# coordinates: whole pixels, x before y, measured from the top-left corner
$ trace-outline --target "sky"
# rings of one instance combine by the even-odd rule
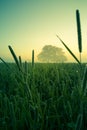
[[[87,61],[87,10],[87,0],[0,0],[0,57],[2,57],[5,61],[10,62],[8,61],[13,61],[13,59],[8,48],[8,45],[12,46],[17,56],[21,56],[23,60],[25,60],[30,61],[31,59],[32,50],[34,49],[35,53],[35,57],[37,61],[37,56],[41,51],[42,48],[46,45],[51,45],[59,47],[61,47],[65,53],[69,62],[74,61],[75,61],[69,53],[64,47],[56,36],[56,33],[61,38],[77,57],[79,58],[78,43],[77,37],[76,16],[76,9],[78,9],[80,13],[81,24],[82,36],[82,62]]]

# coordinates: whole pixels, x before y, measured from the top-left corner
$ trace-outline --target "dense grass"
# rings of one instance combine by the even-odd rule
[[[78,64],[72,63],[73,64],[66,63],[68,64],[35,64],[33,68],[31,64],[27,64],[26,62],[21,66],[23,73],[19,70],[15,64],[8,64],[10,68],[10,69],[2,63],[0,65],[0,129],[3,130],[20,130],[18,129],[25,130],[57,130],[86,130],[87,126],[86,124],[87,122],[87,95],[86,93],[84,94],[81,87],[82,80],[84,68],[85,64],[82,64],[82,71]]]

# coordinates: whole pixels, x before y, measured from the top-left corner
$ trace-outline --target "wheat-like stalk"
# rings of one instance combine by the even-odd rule
[[[79,10],[76,10],[76,17],[77,25],[77,29],[78,41],[78,45],[80,56],[80,63],[81,61],[81,57],[82,47],[82,43],[81,30],[80,17],[80,15]]]
[[[34,67],[34,50],[32,50],[32,67]]]
[[[22,60],[20,55],[19,57],[19,63],[22,69]]]
[[[20,65],[16,55],[14,51],[10,45],[8,46],[11,53],[16,63],[19,70],[20,70]]]
[[[0,60],[5,64],[7,68],[11,69],[9,65],[0,57]]]
[[[81,63],[74,54],[69,48],[61,39],[58,35],[56,35],[58,38],[68,51],[79,64],[81,64]]]

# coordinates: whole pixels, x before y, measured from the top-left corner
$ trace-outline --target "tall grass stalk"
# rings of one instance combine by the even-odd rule
[[[27,76],[28,74],[28,64],[26,60],[24,66],[25,64],[25,72]]]
[[[34,67],[34,50],[32,50],[32,67]]]
[[[15,113],[14,109],[13,104],[11,101],[9,104],[10,109],[10,113],[11,123],[12,130],[17,130],[16,127],[16,120]]]
[[[20,55],[19,57],[19,64],[22,69],[22,60]]]
[[[71,50],[69,48],[61,39],[58,35],[56,35],[61,42],[65,47],[75,60],[81,65],[81,63]]]
[[[14,51],[10,45],[8,46],[11,53],[17,66],[19,71],[20,71],[25,75],[27,75],[23,70],[21,57],[19,55],[19,60],[17,57]],[[28,76],[29,76],[29,75],[28,74]]]
[[[0,57],[0,60],[5,64],[7,68],[11,69],[9,65]]]
[[[82,125],[82,122],[83,116],[84,115],[80,114],[77,116],[76,127],[75,125],[75,130],[83,130],[81,129]]]
[[[86,94],[87,84],[87,66],[86,64],[83,76],[82,85],[82,90],[84,94]]]
[[[81,57],[82,47],[82,43],[81,30],[80,17],[80,15],[79,10],[76,10],[76,17],[77,25],[77,29],[78,41],[78,45],[80,56],[80,63],[81,61]]]
[[[19,62],[15,53],[10,45],[8,46],[11,53],[14,59],[19,70],[21,70],[19,63]]]

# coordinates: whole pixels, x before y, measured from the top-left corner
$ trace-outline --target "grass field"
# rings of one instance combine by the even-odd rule
[[[43,64],[39,63],[34,63],[34,49],[32,52],[32,63],[26,63],[28,62],[23,63],[20,56],[17,58],[16,54],[12,48],[11,46],[8,46],[12,56],[16,64],[7,64],[0,56],[0,60],[3,62],[0,65],[0,130],[55,130],[87,130],[87,65],[82,63],[82,59],[81,55],[82,51],[82,41],[81,32],[80,17],[79,10],[76,10],[77,31],[78,39],[78,47],[80,56],[79,59],[76,56],[71,50],[61,39],[57,34],[57,37],[65,47],[67,50],[72,56],[77,63],[47,63]]]
[[[21,66],[23,72],[19,71],[16,65],[14,64],[8,64],[9,67],[5,66],[5,64],[4,63],[0,63],[0,130],[20,130],[18,129],[25,130],[57,130],[86,130],[87,126],[87,99],[86,88],[84,93],[82,87],[82,82],[85,65],[86,64],[82,64],[82,69],[78,64],[74,63],[70,63],[50,64],[43,64],[37,63],[32,66],[32,64],[29,64],[25,62]]]

